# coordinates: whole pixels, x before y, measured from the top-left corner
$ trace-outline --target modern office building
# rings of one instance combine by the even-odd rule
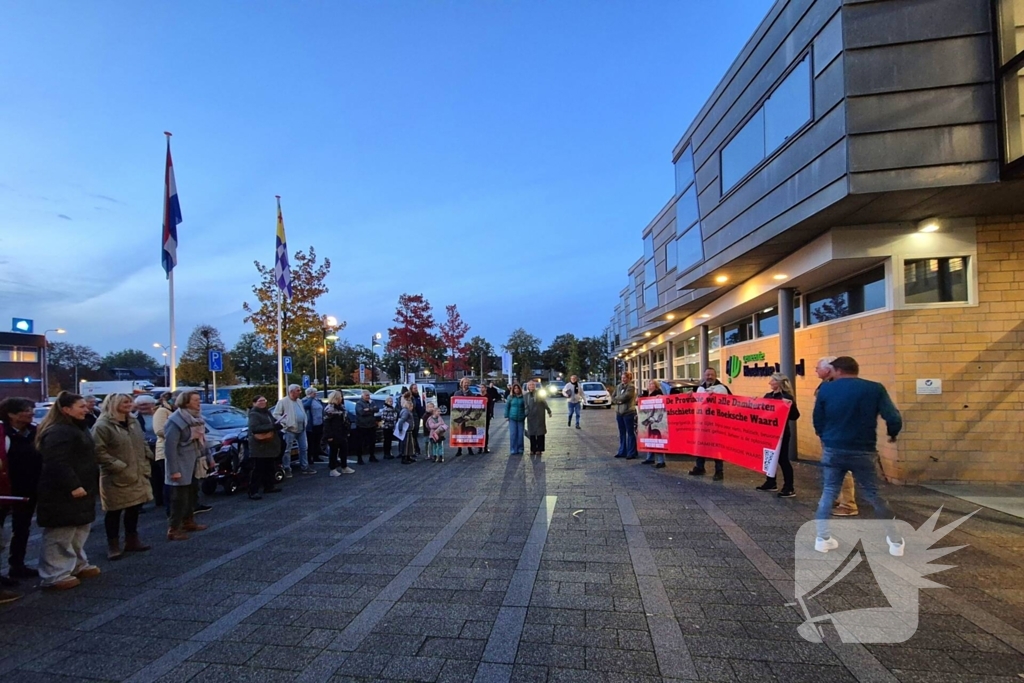
[[[849,355],[861,362],[862,376],[885,383],[905,418],[905,431],[896,445],[880,443],[885,476],[900,482],[1024,482],[1024,172],[1024,0],[778,0],[672,151],[677,192],[642,231],[642,257],[632,264],[612,321],[617,355],[639,380],[699,378],[703,367],[715,367],[734,393],[759,396],[768,390],[766,372],[778,368],[795,379],[803,415],[798,424],[798,457],[816,459],[821,453],[810,420],[819,357]]]

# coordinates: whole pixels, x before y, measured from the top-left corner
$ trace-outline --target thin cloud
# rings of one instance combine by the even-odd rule
[[[91,194],[88,196],[98,199],[110,202],[116,204],[123,204],[123,202],[111,197],[105,195],[99,194]]]
[[[64,214],[57,214],[58,217],[62,219],[70,221],[74,219]]]

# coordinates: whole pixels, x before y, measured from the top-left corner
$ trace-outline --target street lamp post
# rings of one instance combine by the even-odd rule
[[[328,393],[329,372],[328,353],[327,340],[336,341],[339,337],[333,332],[338,326],[338,322],[336,317],[328,315],[324,317],[322,330],[323,336],[325,364],[324,391],[325,400]]]
[[[42,363],[42,381],[43,385],[42,398],[45,401],[49,396],[48,369],[49,360],[48,357],[48,344],[45,339],[46,334],[50,332],[54,332],[58,334],[64,334],[65,330],[61,328],[53,328],[44,331],[44,345]]]
[[[153,343],[152,346],[163,350],[162,354],[164,361],[164,371],[165,387],[169,387],[170,382],[169,377],[168,359],[169,345],[162,345],[158,343]]]
[[[374,348],[381,345],[379,341],[382,337],[382,333],[378,332],[372,335],[371,340],[371,365],[370,384],[373,386],[375,374],[374,370],[375,368],[375,352]]]

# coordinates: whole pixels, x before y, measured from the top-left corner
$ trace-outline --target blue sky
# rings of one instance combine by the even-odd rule
[[[342,335],[357,343],[390,325],[400,293],[423,293],[443,318],[445,304],[457,304],[473,335],[482,334],[497,346],[520,325],[547,343],[558,333],[600,334],[626,281],[626,269],[643,253],[640,232],[672,194],[671,150],[771,5],[769,0],[606,2],[446,2],[80,2],[8,3],[0,28],[0,62],[6,65],[0,111],[0,316],[35,318],[38,328],[65,327],[67,340],[108,351],[167,342],[167,286],[160,263],[164,130],[170,130],[183,218],[176,281],[179,345],[197,323],[216,325],[229,346],[246,330],[241,307],[257,277],[252,261],[273,259],[276,193],[281,195],[290,250],[314,246],[334,264],[320,310],[348,322]]]

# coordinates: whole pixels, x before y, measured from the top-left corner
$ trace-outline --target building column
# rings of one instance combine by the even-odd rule
[[[700,368],[700,374],[703,378],[703,373],[709,366],[710,360],[709,355],[710,351],[709,346],[709,325],[701,325],[699,329],[699,346]]]
[[[668,341],[666,348],[666,360],[667,364],[666,369],[666,381],[674,381],[674,341]]]
[[[654,364],[655,360],[655,354],[653,348],[648,351],[648,361],[649,373],[648,380],[656,379]],[[646,389],[646,384],[644,388]]]
[[[796,367],[794,310],[795,290],[791,288],[780,288],[778,292],[780,371],[789,378],[793,385],[794,395],[796,391]],[[793,460],[798,459],[797,446],[798,442],[797,423],[792,421],[789,457]]]

